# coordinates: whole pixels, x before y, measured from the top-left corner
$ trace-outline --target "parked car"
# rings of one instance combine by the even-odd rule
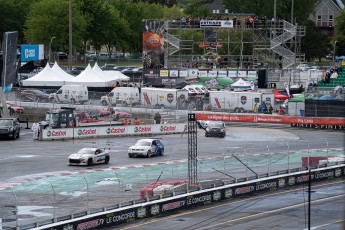
[[[104,148],[83,148],[78,151],[78,152],[71,154],[68,158],[68,164],[71,165],[85,165],[90,166],[94,164],[99,164],[103,163],[108,164],[110,160],[110,156],[109,151]]]
[[[71,71],[69,73],[73,75],[78,75],[83,71],[85,70],[85,67],[79,66],[74,66],[76,67],[72,67]]]
[[[24,108],[19,106],[15,105],[15,103],[11,102],[7,102],[7,106],[10,114],[23,114],[24,112]]]
[[[40,102],[49,102],[49,94],[45,93],[40,90],[21,90],[23,91],[19,92],[16,94],[18,98],[19,98],[23,101]]]
[[[130,158],[136,156],[142,156],[147,157],[156,156],[160,156],[164,155],[164,146],[160,139],[156,138],[151,138],[147,139],[142,139],[138,141],[137,142],[135,145],[129,147],[128,151],[128,155]]]
[[[311,68],[309,66],[308,64],[299,64],[296,69],[302,71],[306,71]]]
[[[101,67],[101,68],[103,71],[116,70],[116,67],[118,67],[114,64],[106,64]]]
[[[224,137],[225,137],[226,133],[226,127],[224,122],[220,121],[209,121],[205,130],[205,137],[215,136]]]
[[[68,59],[68,55],[66,53],[62,52],[58,52],[57,55],[58,53],[59,60],[67,60]]]
[[[18,118],[0,118],[0,136],[2,137],[6,137],[11,138],[14,140],[20,137],[20,126]]]

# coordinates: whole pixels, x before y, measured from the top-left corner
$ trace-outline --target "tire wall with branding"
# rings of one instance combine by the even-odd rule
[[[299,185],[308,183],[309,179],[309,175],[308,171],[305,171],[276,176],[269,178],[264,178],[251,181],[227,185],[221,187],[198,191],[176,197],[172,197],[120,208],[121,210],[108,211],[105,213],[101,213],[91,218],[87,217],[81,217],[74,220],[69,220],[48,225],[37,229],[51,229],[53,228],[58,230],[73,229],[83,230],[114,226],[125,223],[132,222],[136,220],[176,211],[210,204],[220,200],[230,199],[234,199],[241,196],[270,191],[274,191],[285,187]],[[345,165],[333,166],[329,168],[317,169],[311,170],[310,178],[312,182],[336,179],[345,176]]]

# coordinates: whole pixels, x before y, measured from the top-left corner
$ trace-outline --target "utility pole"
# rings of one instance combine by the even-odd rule
[[[69,0],[69,49],[68,62],[68,66],[70,72],[72,68],[72,0]]]

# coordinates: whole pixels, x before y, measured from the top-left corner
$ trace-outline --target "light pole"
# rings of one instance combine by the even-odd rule
[[[71,71],[72,67],[72,0],[69,0],[69,48],[68,63],[69,71]]]
[[[49,45],[49,59],[48,63],[50,64],[51,58],[51,45],[54,38],[55,40],[55,36],[51,38]]]
[[[336,44],[338,41],[335,41],[334,43],[333,52],[333,59],[332,60],[334,64],[335,58]]]

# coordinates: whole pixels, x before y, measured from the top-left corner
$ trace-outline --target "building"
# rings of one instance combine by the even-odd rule
[[[322,30],[323,32],[327,34],[329,38],[333,38],[335,35],[335,18],[339,15],[342,10],[344,10],[345,0],[320,0],[316,3],[313,14],[309,15],[309,19],[315,22],[316,26]]]

